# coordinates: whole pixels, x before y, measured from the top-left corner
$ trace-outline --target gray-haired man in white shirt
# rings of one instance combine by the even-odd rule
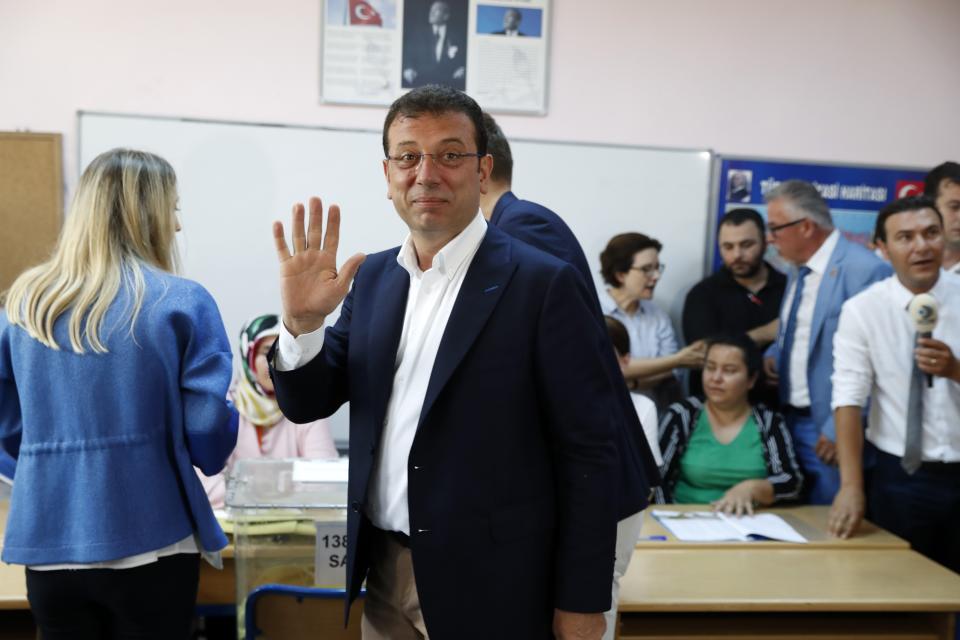
[[[895,270],[895,275],[865,290],[844,303],[834,341],[833,395],[841,485],[830,512],[829,530],[844,538],[855,532],[866,508],[872,521],[909,541],[916,550],[960,573],[960,359],[960,277],[942,270],[944,243],[943,219],[929,197],[901,198],[882,209],[877,220],[878,245]],[[917,294],[931,294],[939,305],[939,320],[930,337],[919,337],[906,307]],[[864,492],[862,407],[870,405],[866,437],[878,451],[869,472],[868,493]]]

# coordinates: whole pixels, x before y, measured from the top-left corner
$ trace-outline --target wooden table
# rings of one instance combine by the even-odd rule
[[[960,611],[960,576],[910,550],[904,541],[869,524],[864,535],[848,540],[834,540],[825,534],[826,507],[775,509],[812,541],[809,545],[766,542],[688,543],[677,541],[647,514],[641,534],[667,536],[667,541],[640,541],[620,586],[620,639],[627,640],[726,638],[799,640],[805,638],[953,639],[954,612]]]
[[[960,577],[908,549],[904,540],[869,525],[864,536],[845,541],[828,538],[824,533],[825,507],[797,507],[779,512],[813,541],[807,545],[765,542],[737,543],[685,543],[674,540],[639,543],[621,586],[620,605],[621,640],[724,638],[799,640],[805,638],[953,639],[953,612],[960,611]],[[224,571],[217,571],[202,562],[198,601],[199,605],[229,605],[235,602],[235,574],[231,547],[224,553]],[[28,610],[23,566],[0,564],[0,610]],[[642,535],[669,535],[649,514],[645,518]],[[14,638],[4,625],[8,614],[0,614],[0,638]],[[0,523],[5,522],[7,505],[0,502]]]
[[[721,548],[736,544],[746,544],[754,548],[757,544],[782,548],[816,548],[910,549],[907,541],[866,521],[862,523],[856,535],[847,539],[840,539],[827,534],[828,506],[804,505],[763,509],[756,513],[776,513],[809,541],[805,544],[786,542],[756,542],[744,543],[735,541],[715,542],[686,542],[677,540],[651,513],[655,510],[687,511],[711,511],[710,505],[672,505],[653,505],[645,511],[638,547],[650,546],[675,548],[704,547]],[[666,536],[666,540],[650,539]]]
[[[296,618],[283,622],[292,603],[274,603],[269,606],[273,609],[280,607],[280,615],[275,615],[283,624],[278,625],[275,619],[271,627],[282,629],[280,638],[315,638],[318,633],[331,640],[342,638],[353,640],[360,639],[359,619],[362,613],[362,602],[356,603],[352,610],[349,629],[343,630],[342,600],[310,600],[307,606],[296,607]],[[4,640],[35,640],[37,636],[29,609],[26,593],[24,566],[0,563],[0,637]],[[197,609],[202,612],[204,607],[234,607],[236,603],[236,570],[233,545],[231,544],[222,552],[223,570],[215,569],[205,562],[200,562]],[[0,540],[2,540],[9,505],[7,500],[0,498]]]

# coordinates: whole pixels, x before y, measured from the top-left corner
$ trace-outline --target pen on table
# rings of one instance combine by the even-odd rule
[[[663,535],[652,535],[650,536],[643,536],[639,539],[642,541],[667,541],[667,536]]]

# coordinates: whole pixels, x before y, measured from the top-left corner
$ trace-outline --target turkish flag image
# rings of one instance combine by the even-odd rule
[[[895,192],[898,199],[909,196],[918,196],[923,194],[924,190],[924,183],[921,181],[908,181],[902,180],[896,182]]]
[[[382,18],[378,11],[372,7],[370,3],[364,0],[349,0],[349,11],[350,15],[349,24],[354,25],[383,26]]]

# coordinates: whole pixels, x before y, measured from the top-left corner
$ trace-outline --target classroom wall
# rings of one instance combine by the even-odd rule
[[[960,100],[957,63],[960,58],[960,0],[672,0],[554,0],[547,116],[503,116],[498,119],[508,135],[525,138],[712,149],[723,154],[929,167],[947,158],[960,159],[960,127],[955,126]],[[78,174],[77,110],[369,129],[380,129],[385,108],[321,105],[318,97],[321,0],[282,0],[268,6],[258,0],[168,0],[161,2],[110,0],[0,0],[0,129],[64,133],[64,174],[68,197]],[[644,215],[661,216],[670,212],[646,210],[640,193],[624,205],[637,211],[640,232]],[[379,157],[371,157],[369,171],[380,172]],[[346,438],[345,424],[336,423],[335,436]],[[291,192],[290,202],[311,195]],[[662,256],[671,263],[669,245]]]
[[[502,116],[502,124],[509,136],[714,149],[720,153],[921,166],[960,156],[958,61],[960,57],[960,0],[725,0],[591,0],[554,0],[547,117]],[[379,129],[385,111],[380,108],[321,105],[318,100],[320,0],[283,0],[268,6],[259,1],[168,0],[163,2],[108,0],[38,0],[34,2],[0,1],[0,130],[24,129],[64,133],[67,185],[76,180],[76,110],[91,110]]]

